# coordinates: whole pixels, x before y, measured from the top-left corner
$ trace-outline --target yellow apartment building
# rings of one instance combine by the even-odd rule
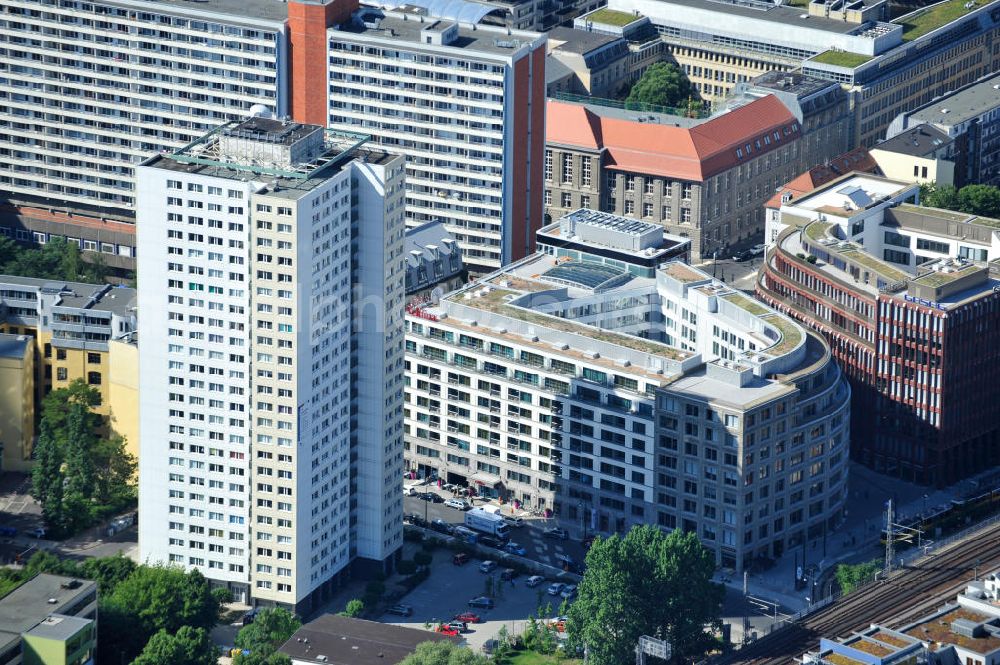
[[[136,311],[134,290],[128,288],[4,275],[0,275],[0,426],[0,441],[3,445],[2,470],[25,470],[30,466],[36,422],[41,401],[51,390],[65,387],[80,378],[100,393],[101,401],[96,410],[106,417],[109,431],[126,436],[128,451],[138,456],[137,390],[138,369],[135,339]]]

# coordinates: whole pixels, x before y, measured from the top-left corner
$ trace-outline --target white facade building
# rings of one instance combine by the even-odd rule
[[[195,3],[179,0],[148,2],[137,0],[60,1],[2,0],[0,7],[0,190],[12,197],[30,196],[99,207],[133,209],[135,165],[161,149],[184,146],[220,123],[245,116],[253,104],[262,103],[278,114],[286,113],[285,5],[271,0],[211,0]]]
[[[473,486],[481,493],[531,508],[548,509],[582,531],[623,532],[632,524],[651,523],[698,532],[720,564],[742,569],[756,556],[777,556],[807,539],[817,538],[840,522],[847,486],[850,390],[823,341],[782,315],[681,262],[666,262],[649,278],[629,267],[540,253],[509,266],[433,304],[411,305],[407,317],[407,395],[404,414],[408,468],[420,475]],[[594,241],[578,239],[595,256],[601,251]]]
[[[464,261],[473,269],[494,269],[532,251],[534,231],[542,225],[542,149],[544,145],[544,76],[545,36],[427,16],[425,11],[388,11],[362,7],[351,22],[329,30],[329,127],[372,133],[383,149],[407,156],[407,220],[410,227],[441,220],[463,249]]]
[[[183,150],[150,159],[138,168],[138,245],[142,250],[140,309],[145,312],[140,357],[140,430],[151,438],[140,459],[140,557],[197,568],[214,581],[228,585],[242,599],[309,610],[328,595],[341,571],[357,557],[383,565],[401,545],[401,498],[397,490],[402,464],[399,406],[401,399],[403,263],[403,159],[385,154],[356,150],[365,137],[328,135],[321,127],[257,118],[226,125]]]
[[[889,270],[902,270],[908,275],[916,275],[920,266],[938,260],[954,258],[983,263],[1000,260],[1000,221],[974,215],[919,206],[919,185],[864,173],[850,173],[795,199],[787,194],[779,207],[768,208],[766,237],[771,245],[781,232],[790,226],[803,226],[813,221],[823,222],[824,229],[836,226],[835,236],[843,240],[842,244],[854,243],[863,247],[864,251],[888,266]],[[828,240],[829,246],[836,247],[835,240]]]

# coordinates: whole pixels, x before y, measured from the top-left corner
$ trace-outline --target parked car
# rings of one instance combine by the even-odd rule
[[[746,250],[735,253],[732,257],[732,260],[736,262],[743,262],[749,260],[753,255],[749,250]]]
[[[460,633],[468,632],[468,627],[466,623],[461,621],[452,621],[445,624],[447,627]]]
[[[452,561],[454,565],[463,565],[467,563],[470,559],[469,555],[463,552],[459,552],[454,555]]]
[[[487,609],[492,609],[494,606],[494,602],[492,598],[485,596],[482,596],[471,599],[468,603],[469,607],[477,607]]]
[[[455,509],[464,511],[469,509],[471,507],[469,503],[463,499],[456,498],[452,498],[444,501],[445,506]]]
[[[577,589],[577,585],[568,585],[564,587],[561,593],[562,598],[567,599],[571,599],[576,596]]]
[[[554,527],[545,530],[543,534],[545,537],[554,538],[565,540],[568,539],[568,533],[565,529]]]
[[[528,578],[526,582],[526,586],[533,588],[538,586],[545,581],[545,577],[535,575]]]
[[[481,563],[479,567],[480,572],[488,574],[495,570],[497,567],[497,562],[490,560],[486,560]]]
[[[505,545],[503,549],[508,553],[520,556],[526,556],[526,549],[522,546],[514,542],[510,542]]]
[[[242,625],[246,626],[252,623],[255,619],[260,610],[261,609],[256,607],[249,610],[245,613],[242,618]]]
[[[766,245],[762,244],[758,244],[749,249],[750,253],[754,256],[759,256],[765,253]]]
[[[559,595],[566,586],[562,583],[557,582],[550,585],[547,590],[548,595],[555,596]]]
[[[438,532],[450,535],[454,532],[454,526],[447,522],[441,519],[434,519],[430,525],[431,529]]]
[[[554,558],[559,565],[565,569],[568,569],[574,567],[576,561],[570,556],[565,554],[559,553],[554,554]]]
[[[454,616],[454,620],[462,622],[467,624],[472,623],[482,623],[482,618],[478,615],[471,612],[464,612],[458,614]]]
[[[408,523],[416,526],[425,527],[427,526],[427,523],[423,517],[419,515],[411,513],[412,514],[406,514],[403,519],[404,523]]]
[[[37,527],[26,531],[27,535],[33,538],[42,539],[46,537],[46,530],[41,527]]]
[[[521,517],[511,516],[503,516],[504,521],[512,528],[519,528],[524,525],[524,521]]]
[[[424,492],[417,496],[422,500],[434,503],[443,503],[444,499],[436,493],[432,492]]]
[[[417,489],[413,486],[407,486],[403,488],[403,493],[404,497],[409,496],[416,496],[418,493]]]
[[[511,568],[505,568],[501,573],[500,577],[502,581],[510,581],[516,578],[518,574],[516,570]]]
[[[455,636],[459,635],[461,631],[454,628],[447,624],[440,624],[434,631],[444,635],[451,636]]]
[[[391,607],[385,611],[389,614],[406,617],[413,615],[413,609],[411,606],[403,604],[399,604]]]
[[[497,549],[502,549],[507,541],[490,536],[478,536],[478,542],[483,545]]]
[[[13,537],[17,535],[17,529],[14,527],[4,526],[0,526],[0,537]]]

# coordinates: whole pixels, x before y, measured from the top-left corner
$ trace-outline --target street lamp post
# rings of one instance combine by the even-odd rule
[[[926,506],[928,495],[924,493],[923,498],[923,507],[921,515],[920,528],[918,532],[918,550],[921,546],[922,542],[922,537],[925,527],[926,513],[927,511]]]

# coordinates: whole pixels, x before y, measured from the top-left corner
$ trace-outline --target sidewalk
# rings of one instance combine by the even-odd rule
[[[824,539],[817,539],[789,551],[766,571],[749,573],[748,586],[749,595],[780,603],[786,613],[794,613],[805,608],[812,589],[808,587],[797,591],[793,589],[796,567],[802,567],[804,571],[817,568],[809,579],[821,579],[824,572],[833,569],[837,563],[857,563],[884,556],[884,550],[880,542],[886,501],[893,498],[897,522],[947,504],[965,491],[963,485],[940,491],[880,475],[856,463],[850,464],[849,491],[844,522]],[[726,585],[742,593],[743,578],[729,580]],[[823,583],[826,588],[815,590],[819,598],[829,594],[829,584]]]

